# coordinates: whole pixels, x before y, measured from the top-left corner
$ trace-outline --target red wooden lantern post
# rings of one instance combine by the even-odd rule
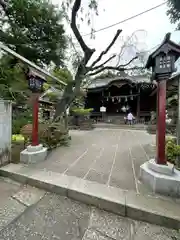
[[[33,102],[33,120],[32,135],[32,146],[37,146],[39,144],[38,137],[38,122],[39,106],[39,97],[38,95],[34,95]]]
[[[166,126],[166,79],[162,80],[163,81],[158,82],[157,88],[157,112],[158,116],[157,121],[157,153],[156,162],[159,164],[166,164],[165,149],[165,144]]]
[[[146,66],[147,69],[152,68],[152,80],[156,80],[157,82],[157,143],[156,141],[157,148],[156,163],[159,164],[163,165],[167,164],[167,162],[165,154],[165,150],[166,122],[166,84],[171,75],[175,70],[175,63],[178,58],[179,58],[180,54],[180,45],[178,45],[170,40],[170,38],[171,34],[169,33],[167,34],[166,34],[165,38],[161,45],[149,56]]]
[[[46,82],[45,78],[43,76],[31,69],[29,69],[28,78],[29,89],[32,91],[33,95],[33,116],[32,139],[32,146],[36,146],[39,145],[38,134],[38,124],[39,106],[39,94],[43,92],[43,86],[44,82]]]

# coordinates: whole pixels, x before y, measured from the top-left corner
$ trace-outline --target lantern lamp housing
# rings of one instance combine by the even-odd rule
[[[161,45],[149,56],[146,66],[147,69],[152,68],[152,80],[159,80],[167,78],[168,79],[171,75],[172,73],[176,71],[175,67],[175,63],[180,56],[180,45],[177,44],[171,41],[170,38],[171,34],[169,33],[167,33]]]
[[[30,90],[34,93],[42,93],[43,91],[43,85],[46,81],[45,77],[41,75],[37,72],[35,70],[29,69],[28,76],[27,81],[28,79],[28,85]]]

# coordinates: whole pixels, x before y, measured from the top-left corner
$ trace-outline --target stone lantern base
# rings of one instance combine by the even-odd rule
[[[155,162],[155,159],[151,159],[150,161],[146,162],[142,165],[140,167],[140,179],[141,181],[152,189],[154,193],[159,193],[164,195],[176,197],[180,197],[180,171],[179,171],[175,169],[173,164],[168,163],[167,165],[160,165]]]
[[[45,160],[47,156],[47,148],[46,148],[42,146],[44,145],[40,144],[36,146],[30,146],[32,145],[27,146],[27,148],[20,153],[20,162],[23,163],[28,164],[40,162]]]

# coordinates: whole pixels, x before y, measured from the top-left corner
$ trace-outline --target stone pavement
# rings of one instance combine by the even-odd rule
[[[30,206],[34,204],[38,201],[44,196],[45,192],[42,190],[37,189],[29,186],[24,186],[19,183],[18,183],[6,178],[0,178],[0,195],[1,193],[0,200],[0,231],[9,224],[17,218]]]
[[[180,236],[179,231],[172,230],[142,222],[135,221],[130,219],[121,217],[78,202],[69,199],[65,197],[59,196],[54,194],[46,193],[46,195],[37,203],[28,209],[17,219],[5,227],[0,232],[0,239],[3,240],[73,240],[149,240],[179,240]]]
[[[155,137],[146,133],[145,131],[114,129],[96,129],[92,131],[71,131],[72,141],[70,147],[63,148],[59,148],[53,151],[45,162],[43,162],[29,166],[30,168],[41,169],[61,173],[70,176],[75,176],[87,180],[93,181],[110,186],[117,187],[126,190],[132,190],[138,193],[150,193],[151,191],[142,185],[138,178],[139,178],[139,170],[140,165],[147,161],[150,157],[154,156],[154,151],[152,147],[152,143],[155,142]]]

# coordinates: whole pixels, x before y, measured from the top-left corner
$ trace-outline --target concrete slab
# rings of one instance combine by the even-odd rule
[[[148,144],[151,145],[154,140],[152,136],[147,134],[145,131],[141,131],[117,129],[95,129],[92,131],[71,131],[72,140],[70,147],[61,147],[53,151],[44,162],[29,165],[29,169],[36,169],[54,172],[57,173],[64,173],[65,175],[78,177],[83,179],[92,181],[109,186],[121,188],[124,190],[133,190],[137,192],[152,192],[151,190],[143,186],[138,189],[139,168],[147,159],[147,155],[148,155],[144,149]]]
[[[0,190],[1,194],[0,203],[0,231],[3,229],[12,222],[16,220],[27,208],[27,206],[30,206],[34,204],[38,201],[39,201],[40,193],[45,192],[28,186],[23,186],[19,183],[11,180],[7,178],[2,178],[1,176],[0,181]],[[26,193],[23,196],[22,193]],[[28,200],[29,204],[26,204]]]
[[[0,169],[0,174],[12,177],[15,179],[18,179],[46,190],[69,196],[69,197],[87,204],[93,205],[99,208],[138,220],[145,221],[152,223],[157,224],[168,227],[178,229],[180,228],[180,216],[179,205],[175,201],[171,201],[158,198],[145,196],[134,194],[134,192],[127,191],[123,191],[117,188],[109,187],[105,185],[92,182],[88,181],[75,177],[73,177],[56,173],[43,171],[41,172],[34,170],[34,173],[32,168],[29,175],[28,171],[28,167],[18,165],[18,168],[15,164],[11,164]],[[21,176],[19,179],[19,173]]]
[[[29,209],[15,222],[7,227],[7,228],[0,232],[0,239],[18,240],[31,239],[36,240],[43,239],[50,240],[54,239],[73,240],[71,239],[77,240],[82,238],[88,226],[89,220],[90,210],[88,206],[74,202],[66,198],[61,197],[56,195],[49,195],[44,198],[35,206],[33,208]]]
[[[173,201],[167,200],[162,199],[148,196],[144,196],[139,194],[135,194],[134,192],[127,192],[126,195],[126,211],[127,217],[140,220],[141,221],[147,221],[147,222],[159,225],[165,226],[171,228],[180,229],[180,222],[179,205]]]
[[[69,199],[65,197],[54,195],[56,194],[48,194],[35,205],[26,211],[15,221],[10,224],[0,232],[0,240],[38,240],[42,239],[47,240],[96,240],[117,240],[121,239],[132,240],[132,239],[139,240],[160,240],[158,239],[167,240],[178,240],[180,236],[178,231],[136,221],[103,211]]]
[[[125,216],[125,191],[116,188],[110,187],[105,186],[105,185],[85,180],[80,179],[76,179],[75,181],[71,183],[68,187],[68,197],[79,201],[88,204],[90,204],[102,209],[113,212],[120,215]]]
[[[36,203],[45,195],[45,191],[37,189],[37,188],[29,186],[25,185],[27,186],[23,186],[23,188],[11,197],[13,198],[19,202],[27,206],[28,207]]]
[[[20,215],[25,211],[26,207],[10,197],[5,199],[7,200],[6,201],[2,201],[1,199],[0,208],[0,231],[9,224]]]

